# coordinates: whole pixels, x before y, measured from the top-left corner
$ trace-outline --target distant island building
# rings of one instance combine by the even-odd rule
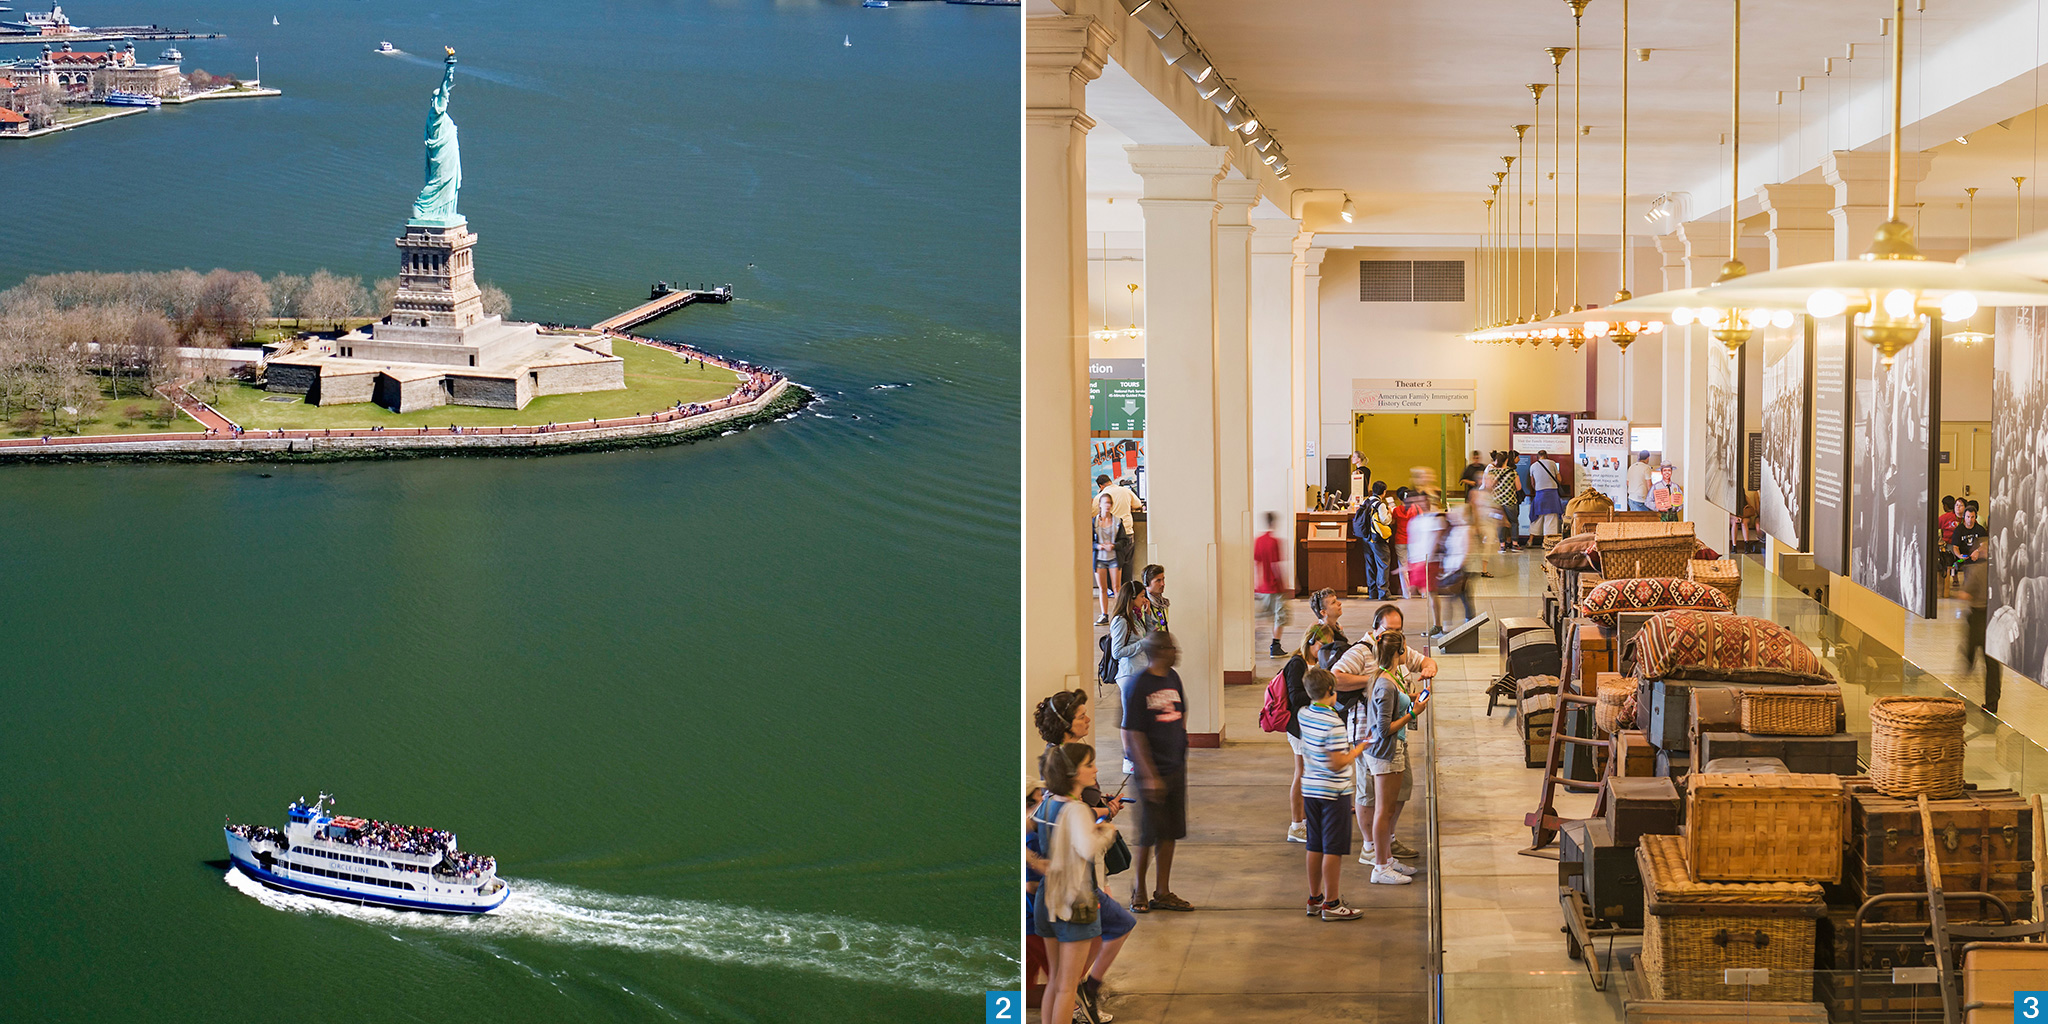
[[[0,21],[0,28],[11,30],[16,33],[43,36],[62,36],[74,34],[79,30],[74,28],[60,6],[55,6],[48,13],[26,12],[21,22]]]
[[[373,402],[399,413],[449,404],[519,409],[541,395],[625,389],[624,360],[612,354],[609,339],[596,332],[558,332],[485,314],[474,277],[473,254],[477,239],[456,209],[461,177],[456,126],[446,113],[456,60],[450,48],[441,85],[433,97],[425,132],[426,180],[397,244],[401,268],[393,308],[380,322],[327,343],[272,356],[266,372],[266,391],[305,395],[309,405]]]
[[[61,88],[69,96],[82,99],[101,97],[114,90],[148,94],[167,98],[181,96],[186,92],[186,83],[177,64],[142,64],[137,59],[135,47],[131,42],[125,49],[109,49],[105,51],[74,51],[68,43],[59,51],[45,45],[38,57],[0,66],[0,70],[18,91],[39,84]]]

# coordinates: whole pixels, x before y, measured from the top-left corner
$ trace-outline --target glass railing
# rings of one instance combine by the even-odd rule
[[[2021,951],[1978,950],[1945,995],[1922,924],[1905,940],[1894,930],[1866,929],[1863,945],[1852,945],[1854,907],[1834,906],[1817,924],[1814,955],[1794,956],[1802,965],[1839,966],[1841,970],[1647,970],[1642,964],[1643,934],[1598,935],[1577,954],[1578,970],[1475,970],[1449,965],[1436,953],[1435,1013],[1436,1024],[1482,1024],[1510,1020],[1544,1021],[1548,1024],[1601,1024],[1635,1018],[1633,1004],[1677,1001],[1715,1004],[1714,1021],[1915,1022],[2014,1020],[2013,992],[2048,990],[2048,944]],[[1980,706],[1973,681],[1929,672],[1849,624],[1756,563],[1743,557],[1743,591],[1736,611],[1778,621],[1819,651],[1841,683],[1850,732],[1857,736],[1860,763],[1867,765],[1870,747],[1869,709],[1877,696],[1914,695],[1959,697],[1967,703],[1965,780],[1982,789],[2012,789],[2023,795],[2048,792],[2048,749]],[[1438,861],[1433,860],[1430,908],[1432,950],[1443,949]],[[1715,934],[1683,935],[1687,922],[1658,937],[1664,943],[1713,943]],[[1425,806],[1435,852],[1436,796],[1433,770]],[[1713,963],[1713,957],[1672,946],[1671,958]],[[1557,950],[1566,953],[1567,935],[1557,934]],[[2034,683],[2009,677],[2007,689]],[[2048,1004],[2038,1019],[2048,1023]]]

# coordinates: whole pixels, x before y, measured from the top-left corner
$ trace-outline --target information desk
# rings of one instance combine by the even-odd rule
[[[1296,516],[1294,546],[1296,596],[1306,596],[1320,589],[1329,588],[1348,598],[1355,590],[1366,589],[1367,565],[1361,542],[1351,534],[1351,514],[1343,512],[1298,512]]]

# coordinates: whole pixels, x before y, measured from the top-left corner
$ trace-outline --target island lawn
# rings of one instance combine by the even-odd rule
[[[305,405],[299,396],[274,395],[251,386],[234,383],[222,384],[217,410],[250,430],[277,429],[342,429],[467,426],[529,426],[628,417],[667,410],[677,402],[707,402],[729,395],[740,382],[738,373],[707,363],[703,370],[668,351],[620,341],[613,351],[625,360],[626,389],[539,397],[520,410],[447,405],[405,414],[394,413],[370,402],[321,407]],[[290,403],[266,402],[265,398],[292,398]]]
[[[75,424],[70,417],[59,414],[61,423],[44,423],[30,429],[12,421],[0,422],[0,435],[14,438],[52,436],[155,434],[160,433],[201,433],[206,427],[160,397],[129,394],[116,398],[103,396],[101,408],[91,417]],[[132,408],[142,410],[144,415],[130,419],[126,412]],[[158,419],[147,418],[153,413]]]

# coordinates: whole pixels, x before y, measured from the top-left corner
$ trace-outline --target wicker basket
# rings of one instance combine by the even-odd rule
[[[1696,547],[1694,525],[1689,522],[1666,523],[1626,522],[1611,522],[1595,524],[1596,548],[1600,554],[1602,574],[1607,580],[1645,577],[1685,577],[1687,565]]]
[[[1718,881],[1762,881],[1839,882],[1842,877],[1847,819],[1846,796],[1839,776],[1811,774],[1696,774],[1687,779],[1687,859],[1696,877]]]
[[[1836,686],[1776,687],[1743,689],[1739,692],[1741,732],[1762,735],[1832,736],[1836,734],[1841,706],[1840,688]]]
[[[1637,855],[1644,885],[1647,910],[1640,963],[1653,1000],[1746,1000],[1804,1003],[1812,999],[1816,920],[1825,910],[1821,887],[1810,883],[1702,884],[1692,873],[1682,837],[1648,834],[1640,837]],[[1724,984],[1724,971],[1733,968],[1761,968],[1771,970],[1771,981],[1766,986],[1749,988]]]
[[[1602,674],[1597,681],[1597,703],[1595,709],[1595,723],[1599,733],[1611,735],[1620,731],[1625,727],[1623,721],[1623,711],[1628,699],[1636,693],[1639,682],[1633,678],[1609,678],[1607,674]]]
[[[1877,698],[1872,708],[1872,748],[1869,772],[1873,785],[1888,796],[1905,797],[1925,795],[1932,799],[1954,798],[1963,792],[1965,704],[1958,698],[1896,696]]]
[[[1687,576],[1694,581],[1718,590],[1728,600],[1731,609],[1736,608],[1741,588],[1741,574],[1739,566],[1733,559],[1705,560],[1689,559],[1687,563]]]

